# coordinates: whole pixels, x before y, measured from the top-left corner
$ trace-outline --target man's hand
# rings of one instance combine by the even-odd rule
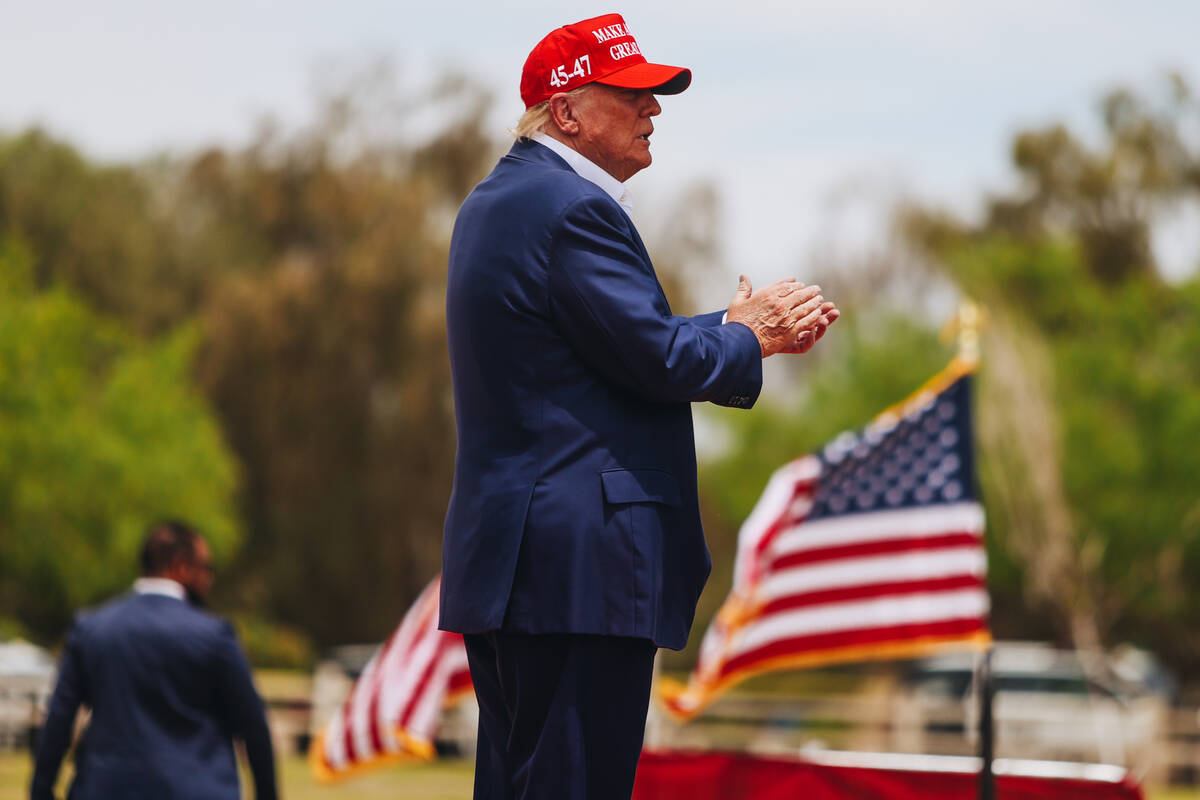
[[[831,302],[824,302],[820,310],[821,316],[813,328],[801,332],[794,343],[779,352],[789,354],[802,354],[808,352],[816,342],[822,338],[829,326],[840,317],[840,310]]]
[[[826,328],[831,321],[821,310],[827,305],[831,307],[828,313],[836,315],[831,303],[825,305],[819,286],[805,286],[792,278],[782,279],[755,293],[748,278],[741,274],[737,291],[727,310],[726,322],[739,322],[750,328],[758,339],[763,359],[778,352],[805,352],[819,337],[815,329],[823,320]]]

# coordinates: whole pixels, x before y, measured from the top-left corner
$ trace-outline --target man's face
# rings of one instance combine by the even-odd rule
[[[203,539],[197,539],[193,561],[184,565],[178,581],[184,586],[190,601],[197,605],[204,605],[213,581],[213,572],[209,547]]]
[[[576,150],[622,183],[652,162],[649,137],[654,128],[651,118],[661,113],[661,106],[650,90],[623,89],[599,84],[591,84],[586,90],[573,98],[572,108],[580,127],[573,141]]]

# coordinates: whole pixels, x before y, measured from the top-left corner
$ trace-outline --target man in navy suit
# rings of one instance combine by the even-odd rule
[[[673,315],[633,222],[625,180],[651,163],[649,139],[661,108],[655,95],[681,93],[691,81],[689,70],[648,63],[619,15],[611,14],[559,28],[537,44],[525,65],[520,92],[526,106],[512,149],[465,201],[456,220],[449,258],[447,321],[458,436],[455,480],[444,531],[441,627],[463,633],[480,710],[475,799],[629,798],[640,753],[656,647],[683,648],[711,564],[700,524],[690,403],[702,401],[749,409],[761,391],[761,359],[778,352],[805,352],[839,314],[814,288],[786,279],[755,293],[744,276],[728,309],[690,318]]]
[[[182,523],[164,522],[150,528],[142,549],[142,575],[131,592],[98,609],[80,615],[68,634],[47,719],[40,734],[31,789],[31,800],[49,800],[81,705],[91,707],[90,721],[75,750],[75,775],[69,796],[73,800],[236,800],[240,794],[232,738],[243,739],[259,800],[273,800],[277,796],[273,753],[263,707],[230,624],[192,605],[204,601],[212,580],[208,546],[203,538]]]

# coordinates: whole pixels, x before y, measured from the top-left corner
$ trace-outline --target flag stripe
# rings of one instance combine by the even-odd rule
[[[323,760],[328,768],[332,771],[335,766],[345,761],[344,746],[342,731],[342,718],[340,712],[334,715],[324,732],[322,754]]]
[[[793,609],[880,597],[920,593],[931,594],[936,592],[963,589],[986,589],[985,580],[979,575],[955,575],[924,580],[885,582],[796,594],[778,598],[763,606],[759,617],[766,618]]]
[[[810,564],[867,556],[902,553],[956,547],[979,547],[982,532],[959,531],[946,533],[892,538],[797,551],[780,556],[771,561],[769,569],[779,571]]]
[[[754,664],[783,656],[799,655],[808,652],[832,651],[857,645],[884,644],[911,638],[932,637],[960,637],[965,638],[986,630],[986,621],[977,615],[878,628],[844,629],[818,634],[796,636],[773,640],[754,650],[742,653],[728,660],[721,669],[721,674],[728,674],[751,668]]]
[[[988,600],[986,592],[980,589],[962,589],[956,591],[924,593],[898,597],[886,597],[856,602],[833,604],[789,611],[753,621],[742,630],[732,643],[732,654],[750,652],[775,641],[793,638],[800,632],[822,634],[834,631],[882,628],[937,622],[971,616],[982,617],[987,614]]]
[[[784,570],[763,579],[759,595],[765,602],[795,594],[875,583],[919,580],[963,574],[983,576],[986,569],[986,558],[982,548],[977,545],[973,547],[948,548],[943,550],[851,559]]]
[[[782,554],[862,542],[956,531],[983,531],[985,522],[982,508],[978,504],[971,502],[927,506],[901,510],[860,513],[810,520],[790,527],[776,538],[771,549],[774,554]]]
[[[357,759],[357,755],[355,745],[352,725],[345,723],[343,736],[345,745],[344,749],[345,755],[345,760],[349,763],[354,763]]]
[[[361,768],[408,758],[430,758],[434,754],[432,744],[444,706],[458,698],[472,685],[461,636],[437,629],[440,579],[435,579],[414,603],[390,637],[371,658],[342,705],[318,739],[319,751],[310,756],[313,772],[320,780],[329,780],[355,773]]]
[[[386,746],[383,740],[383,734],[380,728],[380,714],[379,710],[380,696],[377,691],[371,695],[368,713],[370,741],[374,752],[381,752],[385,750]]]
[[[449,678],[447,684],[448,693],[455,694],[471,688],[473,686],[470,674],[467,665],[464,651],[464,656],[462,666],[453,672]]]
[[[410,725],[415,708],[423,697],[428,686],[438,668],[444,661],[446,651],[451,647],[457,645],[461,647],[461,643],[456,642],[443,635],[439,637],[437,652],[425,665],[405,707],[399,718],[401,727],[406,727]]]
[[[738,531],[738,549],[734,569],[734,583],[752,581],[763,564],[761,555],[771,544],[791,523],[787,518],[797,499],[802,498],[811,505],[811,490],[820,474],[820,461],[812,456],[805,456],[783,466],[772,475],[762,497]],[[808,515],[808,508],[794,515],[798,521]]]
[[[460,637],[448,637],[431,679],[431,683],[438,687],[436,691],[424,690],[412,705],[409,720],[401,727],[420,733],[428,746],[432,747],[433,735],[436,731],[448,694],[448,686],[451,673],[466,669],[466,654]]]
[[[385,693],[389,696],[389,727],[394,726],[397,714],[404,702],[404,698],[409,698],[418,692],[417,686],[427,665],[436,658],[443,634],[436,626],[437,613],[436,598],[428,596],[428,589],[413,610],[417,612],[416,623],[403,647],[398,647],[393,650],[397,660],[386,670],[380,670],[380,676],[387,676]],[[371,687],[373,692],[381,691],[381,683]]]

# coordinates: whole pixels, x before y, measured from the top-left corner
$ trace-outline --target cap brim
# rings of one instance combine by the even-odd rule
[[[692,78],[690,69],[650,63],[646,62],[634,65],[610,74],[595,82],[620,88],[639,89],[648,89],[657,94],[680,94],[689,87]]]

